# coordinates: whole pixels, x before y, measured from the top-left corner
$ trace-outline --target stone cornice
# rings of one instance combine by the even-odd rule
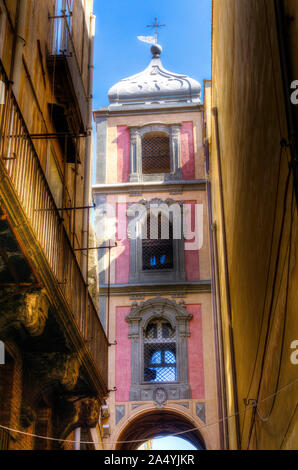
[[[141,295],[157,295],[155,294],[164,295],[174,295],[178,292],[182,294],[201,293],[211,293],[211,280],[204,280],[206,281],[188,282],[180,282],[168,284],[162,284],[160,283],[155,285],[149,284],[111,284],[109,291],[111,296],[121,296],[138,294]],[[107,296],[108,294],[108,286],[103,284],[100,288],[100,295]]]
[[[130,195],[140,195],[144,193],[166,192],[170,194],[179,194],[185,191],[202,191],[206,190],[206,179],[200,179],[196,180],[181,180],[165,182],[148,182],[134,183],[136,182],[109,184],[96,184],[92,186],[93,194],[103,194],[134,193]]]
[[[104,118],[120,116],[126,115],[127,116],[151,114],[160,114],[188,112],[199,112],[203,110],[203,103],[187,103],[178,105],[177,104],[171,105],[152,105],[118,106],[112,106],[102,107],[98,110],[93,110],[93,115],[95,122],[97,118]]]

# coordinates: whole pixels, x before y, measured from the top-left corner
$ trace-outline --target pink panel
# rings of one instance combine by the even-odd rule
[[[202,323],[202,310],[201,305],[188,305],[186,310],[194,316],[190,322],[190,336],[188,342],[188,354],[189,376],[189,380],[191,391],[191,395],[192,399],[205,399],[204,369],[203,356],[203,346]]]
[[[129,165],[130,143],[130,134],[129,129],[125,126],[117,126],[117,182],[129,182]]]
[[[116,348],[116,362],[115,366],[116,380],[116,384],[117,389],[116,394],[116,402],[124,402],[129,401],[129,393],[131,382],[131,341],[128,337],[129,331],[129,326],[125,319],[125,318],[129,313],[131,309],[130,307],[116,307],[116,338],[117,343]]]
[[[182,173],[183,179],[195,179],[195,160],[194,149],[193,126],[193,122],[183,122],[181,125],[181,159]]]
[[[116,283],[129,283],[130,256],[130,246],[129,241],[127,235],[128,219],[126,213],[128,208],[128,204],[124,203],[117,203],[117,235],[118,247],[113,249],[118,251],[116,251]]]
[[[185,250],[184,254],[185,264],[185,272],[187,281],[196,281],[200,280],[199,252],[192,250]],[[191,217],[187,218],[187,223],[191,222],[191,232],[195,232],[195,207],[196,201],[186,201],[183,203],[191,206]],[[192,242],[194,240],[187,240],[184,244]]]

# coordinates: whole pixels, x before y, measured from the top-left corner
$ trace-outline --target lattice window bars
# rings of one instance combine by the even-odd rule
[[[143,270],[160,270],[173,269],[173,225],[167,218],[159,214],[157,219],[155,216],[147,216],[147,238],[142,238],[142,254]],[[169,229],[168,232],[168,238],[163,238],[163,224],[168,224]]]
[[[162,134],[156,133],[152,133],[145,135],[142,139],[142,174],[149,174],[170,173],[171,169],[170,160],[170,144],[169,137]]]
[[[176,350],[175,329],[173,329],[170,323],[165,320],[159,319],[150,322],[144,332],[144,382],[175,382],[177,379],[176,354]]]

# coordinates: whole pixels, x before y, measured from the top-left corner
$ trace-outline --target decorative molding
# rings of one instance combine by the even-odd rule
[[[189,402],[182,403],[180,402],[175,403],[180,406],[182,406],[189,409]]]
[[[21,408],[20,417],[20,423],[23,428],[26,429],[34,422],[36,422],[37,416],[34,410],[29,406],[24,406]]]
[[[0,331],[4,336],[14,329],[18,330],[23,329],[32,337],[39,336],[43,333],[48,316],[48,313],[50,305],[48,298],[44,293],[40,291],[31,292],[18,296],[12,301],[5,304],[0,319]]]
[[[183,212],[183,201],[177,201],[169,197],[164,200],[158,198],[154,198],[150,200],[143,199],[135,203],[130,204],[127,213],[128,219],[134,219],[134,223],[128,224],[128,237],[130,240],[130,282],[140,281],[158,285],[166,279],[168,283],[172,281],[185,281],[184,252],[183,219],[181,212]],[[142,266],[143,262],[142,255],[142,238],[140,235],[148,224],[144,225],[149,213],[150,207],[160,208],[161,213],[165,205],[170,220],[174,220],[173,225],[180,223],[180,239],[173,237],[173,269],[161,270],[144,271]],[[180,222],[178,216],[175,219],[175,212],[174,207],[171,211],[171,206],[179,205]],[[134,236],[131,233],[131,229],[135,231]]]
[[[182,178],[181,165],[180,142],[180,124],[168,124],[168,125],[161,123],[150,123],[136,127],[130,127],[130,182],[140,182],[147,181],[151,182],[156,181],[180,180]],[[142,171],[142,139],[145,135],[155,131],[162,132],[168,136],[170,148],[170,166],[171,170],[169,173],[151,174],[144,174]]]
[[[92,428],[96,426],[99,420],[100,412],[100,404],[97,398],[92,397],[82,398],[73,397],[60,403],[61,413],[59,413],[59,422],[57,428],[57,434],[60,439],[64,439],[75,429],[80,427],[83,428]]]
[[[200,180],[183,180],[169,181],[133,182],[126,183],[104,184],[97,184],[93,185],[93,192],[94,196],[112,194],[121,194],[125,193],[131,196],[138,196],[144,193],[151,193],[162,192],[176,194],[183,194],[184,191],[206,191],[206,182],[205,178]]]
[[[116,412],[115,419],[115,424],[117,425],[120,420],[125,416],[125,406],[121,405],[115,407]]]
[[[190,399],[190,388],[188,382],[188,365],[187,338],[190,334],[189,329],[189,321],[193,316],[187,312],[183,299],[178,304],[173,300],[167,298],[157,297],[138,304],[135,300],[132,304],[131,311],[125,320],[129,323],[129,337],[131,340],[131,377],[130,401],[155,401],[160,408],[163,403],[160,399],[161,395],[157,393],[158,389],[164,389],[166,393],[166,400]],[[164,383],[144,382],[144,361],[143,352],[144,346],[143,342],[144,332],[149,322],[156,318],[162,318],[168,321],[176,333],[176,347],[177,381],[169,383]]]
[[[140,104],[125,106],[126,105],[118,106],[112,106],[102,107],[97,110],[93,111],[94,121],[102,117],[119,116],[128,115],[126,116],[139,115],[143,115],[147,113],[151,115],[156,114],[162,114],[170,112],[172,114],[176,113],[193,112],[203,112],[204,106],[202,103],[179,103],[158,104],[152,103],[154,104]]]
[[[133,295],[140,295],[144,296],[151,295],[174,295],[181,292],[183,288],[184,294],[193,293],[211,293],[211,280],[207,280],[205,281],[191,281],[161,282],[153,285],[148,282],[139,283],[115,284],[111,284],[109,289],[107,284],[100,285],[100,292],[102,296],[107,296],[109,291],[111,296]]]
[[[159,387],[155,389],[153,393],[153,400],[155,404],[158,409],[162,409],[166,404],[167,400],[167,392],[165,388],[163,387]]]
[[[205,403],[197,403],[196,406],[196,413],[199,418],[205,423],[206,423],[206,410]]]
[[[143,403],[140,403],[136,404],[132,404],[131,407],[132,411],[133,410],[137,408],[138,408],[138,407],[143,405]]]
[[[67,391],[73,390],[77,383],[79,375],[80,364],[76,354],[65,354],[57,352],[58,353],[41,353],[37,354],[31,353],[26,353],[26,359],[30,368],[34,375],[38,377],[41,382],[45,385],[52,387],[56,385],[60,385]]]

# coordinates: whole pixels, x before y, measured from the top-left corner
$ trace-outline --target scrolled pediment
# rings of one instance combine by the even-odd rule
[[[175,300],[171,300],[167,298],[157,297],[140,303],[134,302],[130,314],[126,317],[126,321],[129,323],[142,320],[141,323],[145,322],[144,324],[150,320],[150,318],[162,316],[167,318],[172,322],[190,320],[192,316],[187,310],[182,299],[178,304]]]

